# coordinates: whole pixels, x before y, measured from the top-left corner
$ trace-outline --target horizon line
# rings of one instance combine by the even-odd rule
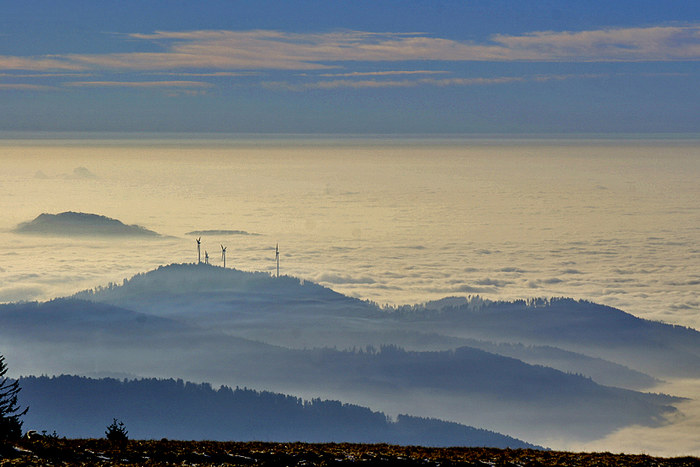
[[[190,132],[174,131],[133,131],[69,130],[0,130],[0,141],[48,141],[53,140],[104,141],[113,140],[136,141],[162,140],[169,141],[220,141],[243,142],[247,140],[290,141],[311,140],[347,140],[351,141],[366,140],[465,140],[477,141],[482,140],[576,140],[589,141],[604,140],[687,141],[700,140],[700,132],[677,132],[671,131],[645,132],[472,132],[418,133],[407,132],[389,133],[286,132],[248,132],[196,131]]]

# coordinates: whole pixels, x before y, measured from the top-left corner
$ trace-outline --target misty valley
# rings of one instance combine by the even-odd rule
[[[0,348],[23,387],[20,402],[31,409],[24,418],[26,429],[55,431],[69,437],[100,437],[106,423],[115,417],[125,420],[134,438],[300,441],[351,441],[442,446],[453,445],[528,447],[596,440],[627,426],[660,427],[678,415],[683,398],[655,391],[662,380],[700,378],[700,334],[694,329],[641,319],[611,307],[564,298],[498,302],[475,297],[455,297],[409,306],[384,306],[344,295],[307,280],[200,264],[170,264],[117,283],[46,302],[22,302],[0,305]]]

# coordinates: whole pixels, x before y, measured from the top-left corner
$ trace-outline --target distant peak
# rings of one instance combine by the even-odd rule
[[[135,236],[156,237],[161,235],[155,232],[138,225],[127,225],[116,219],[96,214],[71,211],[67,211],[58,214],[42,213],[32,221],[21,223],[12,231],[16,233],[40,235],[75,236]]]

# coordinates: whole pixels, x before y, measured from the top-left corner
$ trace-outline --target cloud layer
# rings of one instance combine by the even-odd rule
[[[523,142],[513,143],[406,140],[296,140],[290,143],[282,139],[228,143],[224,141],[153,146],[149,143],[101,144],[3,147],[10,163],[0,178],[7,215],[1,236],[9,247],[1,256],[0,296],[21,297],[15,286],[41,286],[45,293],[27,292],[25,299],[47,298],[125,278],[166,263],[197,260],[194,239],[181,237],[187,231],[228,228],[256,232],[261,236],[236,235],[234,230],[215,232],[204,239],[213,264],[220,265],[219,244],[228,245],[227,266],[250,270],[275,271],[274,245],[280,242],[281,272],[320,282],[341,292],[381,303],[416,303],[452,295],[479,294],[491,299],[568,296],[607,304],[646,318],[699,327],[697,290],[700,235],[696,220],[700,163],[694,155],[698,145],[654,142],[625,143]],[[48,246],[45,239],[22,238],[23,247],[8,229],[41,213],[69,210],[100,213],[180,238],[160,238],[161,245],[76,243],[60,239]],[[74,272],[78,278],[64,281],[65,274]],[[41,267],[41,277],[27,277]]]
[[[40,56],[0,56],[0,71],[45,72],[111,73],[116,72],[157,73],[187,73],[191,76],[214,78],[269,70],[317,73],[318,78],[328,79],[308,86],[315,88],[353,87],[358,88],[434,85],[441,86],[516,82],[519,78],[510,77],[482,78],[446,77],[442,79],[425,76],[448,73],[443,70],[420,70],[328,71],[358,63],[385,64],[414,61],[445,62],[527,62],[628,62],[651,61],[695,61],[700,59],[700,25],[687,25],[571,31],[541,31],[518,35],[497,34],[482,42],[453,40],[420,33],[345,31],[315,33],[295,33],[272,30],[232,31],[228,30],[162,31],[116,35],[126,49],[133,41],[143,46],[154,45],[159,51],[80,54],[47,54]],[[194,81],[135,80],[107,79],[69,82],[70,86],[169,87],[206,87],[210,84]],[[5,83],[0,85],[1,89],[37,89],[38,85]]]
[[[377,33],[358,31],[301,34],[266,30],[242,31],[201,31],[175,32],[161,31],[150,34],[131,34],[129,38],[155,42],[167,48],[167,52],[67,56],[67,60],[78,66],[129,69],[211,68],[236,69],[278,69],[307,70],[329,68],[331,62],[362,61],[393,62],[419,60],[445,61],[645,61],[696,60],[700,59],[700,25],[590,30],[574,32],[566,31],[543,31],[518,36],[506,35],[494,35],[489,42],[479,43],[453,40],[416,33]]]

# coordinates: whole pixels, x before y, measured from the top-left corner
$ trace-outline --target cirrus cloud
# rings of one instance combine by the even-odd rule
[[[382,71],[360,72],[336,73],[323,73],[318,75],[322,77],[349,77],[372,76],[381,76],[404,75],[425,75],[444,74],[448,74],[448,71],[434,70],[396,70],[392,71]]]
[[[231,31],[227,30],[173,31],[157,31],[149,34],[137,33],[125,36],[130,40],[151,42],[162,48],[163,52],[125,52],[121,53],[45,55],[37,57],[0,56],[0,70],[71,70],[75,71],[110,70],[157,71],[193,69],[260,70],[325,70],[338,67],[338,62],[392,62],[418,60],[439,61],[536,61],[565,62],[618,61],[684,61],[700,59],[700,25],[605,29],[580,31],[541,31],[518,35],[495,35],[482,42],[453,40],[417,33],[342,31],[322,33],[294,33],[270,30]]]
[[[535,60],[621,61],[656,61],[679,60],[698,60],[700,56],[700,26],[660,26],[656,27],[607,29],[572,32],[566,31],[562,32],[546,31],[517,36],[496,35],[492,40],[510,52],[512,59]]]
[[[49,56],[35,57],[23,57],[2,55],[0,58],[0,69],[5,70],[43,71],[46,70],[62,70],[79,71],[84,70],[84,66],[66,59],[60,58],[53,58]]]
[[[23,91],[43,91],[53,89],[49,86],[39,85],[34,84],[22,83],[0,83],[0,91],[4,90]]]
[[[608,77],[608,74],[571,74],[563,75],[510,76],[494,77],[452,78],[445,78],[439,79],[431,78],[391,80],[371,79],[360,80],[344,79],[338,79],[304,82],[266,81],[261,83],[263,87],[270,89],[276,89],[292,91],[317,90],[327,90],[346,88],[358,89],[365,88],[404,88],[422,86],[434,86],[438,87],[457,86],[481,86],[528,82],[562,81],[572,79],[590,79]],[[480,251],[479,254],[491,254],[487,251]]]
[[[121,87],[144,88],[164,88],[206,88],[214,86],[209,83],[197,81],[78,81],[74,82],[66,83],[67,86],[80,87]]]
[[[254,68],[286,68],[307,69],[324,66],[323,62],[338,61],[396,61],[419,60],[452,61],[645,61],[700,60],[700,25],[589,30],[585,31],[547,31],[518,35],[493,35],[490,41],[480,43],[439,38],[417,33],[375,33],[360,31],[350,31],[310,34],[287,33],[278,31],[216,31],[156,32],[152,34],[131,34],[131,38],[169,43],[175,61],[198,57],[211,63],[249,64]]]

